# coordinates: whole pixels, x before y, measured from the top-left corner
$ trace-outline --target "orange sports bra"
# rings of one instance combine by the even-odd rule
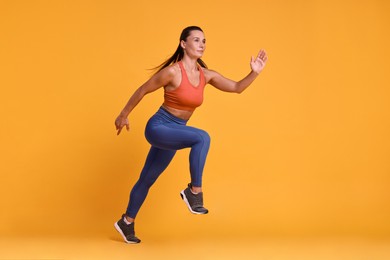
[[[204,74],[202,68],[199,67],[200,77],[198,86],[193,86],[188,79],[186,72],[183,65],[181,61],[178,62],[181,70],[182,79],[180,85],[175,89],[171,91],[164,90],[164,105],[177,109],[189,111],[193,111],[202,104],[203,100],[203,96],[204,88],[206,84]]]

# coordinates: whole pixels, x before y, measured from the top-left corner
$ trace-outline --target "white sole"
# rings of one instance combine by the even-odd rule
[[[185,195],[184,191],[183,189],[180,193],[181,196],[183,200],[187,206],[190,212],[197,215],[203,215],[207,213],[201,213],[193,211]]]
[[[125,238],[127,237],[125,236],[117,223],[116,221],[114,225],[114,226],[116,230],[120,233],[126,243],[131,244],[137,244],[137,242],[129,241]]]

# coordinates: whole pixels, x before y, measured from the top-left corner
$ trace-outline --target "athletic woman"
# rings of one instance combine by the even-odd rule
[[[207,214],[208,210],[203,206],[202,175],[211,139],[206,131],[186,125],[196,108],[202,104],[204,87],[209,84],[222,91],[236,93],[241,93],[252,83],[263,69],[267,60],[266,52],[261,49],[256,58],[252,57],[250,62],[251,72],[241,80],[236,82],[225,77],[213,70],[209,70],[201,58],[206,48],[206,40],[202,29],[196,26],[189,26],[182,31],[178,47],[174,55],[158,67],[158,71],[146,82],[135,91],[115,121],[118,136],[124,127],[129,130],[128,116],[146,94],[153,92],[162,87],[164,88],[164,101],[160,108],[148,121],[145,131],[145,136],[151,147],[138,180],[132,189],[126,213],[115,223],[115,227],[127,243],[139,243],[140,239],[135,236],[134,223],[136,216],[148,193],[149,189],[169,164],[177,151],[184,148],[191,148],[189,157],[190,161],[190,173],[191,181],[186,188],[180,194],[191,213],[198,214]]]

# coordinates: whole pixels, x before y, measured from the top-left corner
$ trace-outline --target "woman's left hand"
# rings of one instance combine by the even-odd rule
[[[267,59],[267,55],[265,51],[264,50],[260,50],[260,51],[255,59],[252,55],[250,64],[252,71],[253,71],[258,74],[264,69]]]

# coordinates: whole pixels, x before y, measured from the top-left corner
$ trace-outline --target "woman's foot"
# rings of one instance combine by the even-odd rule
[[[129,224],[125,223],[124,217],[125,219],[125,214],[123,214],[121,219],[117,221],[114,225],[117,231],[121,234],[124,239],[125,242],[128,243],[139,243],[142,241],[136,237],[135,234],[134,227],[135,223],[133,222]]]
[[[191,190],[192,187],[191,184],[188,184],[188,187],[182,191],[181,192],[180,194],[183,200],[186,204],[191,213],[196,214],[207,214],[208,210],[207,209],[203,207],[203,192],[200,192],[196,194],[194,194]]]

